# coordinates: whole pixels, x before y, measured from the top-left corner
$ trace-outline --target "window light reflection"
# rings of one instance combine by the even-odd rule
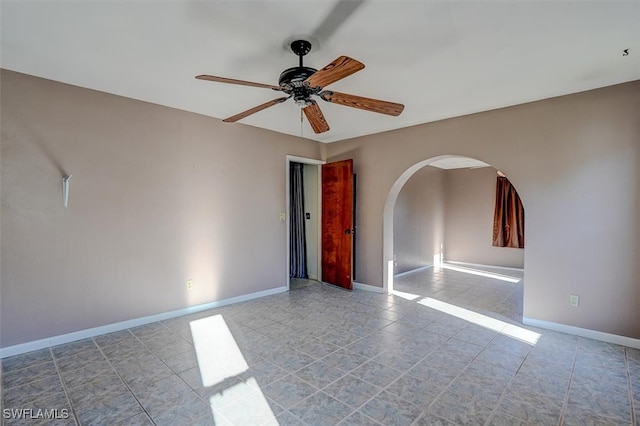
[[[443,263],[439,266],[442,268],[470,274],[475,275],[486,277],[509,282],[513,283],[517,283],[521,281],[521,278],[514,277],[485,271],[468,268],[449,264],[450,263]]]
[[[216,410],[213,410],[214,424],[225,424],[248,425],[266,424],[279,425],[275,413],[274,414],[269,403],[261,390],[255,378],[249,378],[246,382],[237,384],[228,389],[229,394],[235,394],[235,387],[247,387],[256,388],[257,390],[247,394],[244,390],[237,392],[244,395],[235,401],[239,406],[232,409],[224,402],[215,401],[215,399],[220,399],[218,395],[210,397],[210,405],[215,406],[221,406],[220,413]]]
[[[275,416],[256,379],[252,376],[241,377],[250,369],[241,351],[221,314],[191,321],[190,326],[200,374],[202,385],[206,387],[218,386],[221,390],[210,396],[209,400],[215,424],[226,424],[230,421],[235,424],[258,424],[255,422],[266,420],[275,421]],[[241,404],[238,408],[234,404]]]
[[[500,320],[454,305],[427,297],[418,301],[418,303],[456,317],[470,322],[531,345],[535,345],[541,336],[540,334],[516,325],[510,324]]]
[[[420,295],[400,291],[396,290],[392,290],[391,294],[402,298],[411,301],[421,297]]]
[[[203,386],[210,387],[230,378],[242,373],[248,369],[248,365],[226,323],[221,315],[212,316],[192,321],[190,325],[195,349]]]

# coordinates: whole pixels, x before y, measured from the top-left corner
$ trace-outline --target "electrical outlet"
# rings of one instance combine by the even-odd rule
[[[579,295],[570,295],[570,305],[573,307],[579,307]]]
[[[193,287],[193,280],[189,279],[188,281],[187,279],[186,285],[188,290],[191,290]]]
[[[281,222],[284,222],[286,218],[286,217],[285,213],[280,213],[279,216]]]

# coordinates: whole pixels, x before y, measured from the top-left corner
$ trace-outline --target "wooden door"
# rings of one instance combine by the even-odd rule
[[[339,162],[324,164],[322,168],[322,281],[350,290],[353,286],[352,275],[353,227],[353,161],[350,159]]]

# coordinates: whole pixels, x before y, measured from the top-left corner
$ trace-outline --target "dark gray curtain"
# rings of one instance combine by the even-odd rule
[[[306,240],[305,233],[304,187],[303,184],[303,164],[292,162],[290,164],[290,277],[295,278],[307,278]]]

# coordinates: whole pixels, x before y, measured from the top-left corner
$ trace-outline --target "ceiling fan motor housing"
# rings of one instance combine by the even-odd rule
[[[281,74],[279,80],[279,86],[287,86],[295,87],[302,86],[304,81],[309,77],[314,74],[317,70],[313,68],[309,67],[295,67],[284,70]]]
[[[308,106],[311,102],[310,96],[318,91],[304,84],[305,80],[316,72],[316,69],[308,67],[293,67],[282,72],[279,79],[279,85],[283,87],[290,86],[292,89],[294,101],[301,106]]]

